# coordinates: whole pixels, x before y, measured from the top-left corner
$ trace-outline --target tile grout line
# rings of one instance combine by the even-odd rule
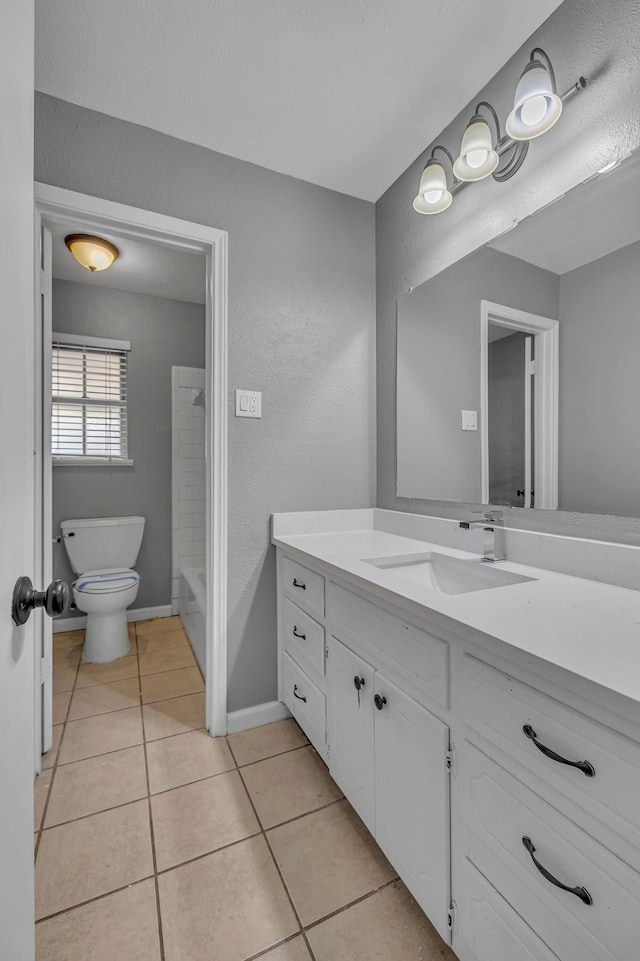
[[[147,786],[147,801],[150,833],[152,856],[154,885],[155,893],[160,957],[159,961],[165,961],[164,943],[159,885],[156,849],[154,828],[151,799],[149,769],[144,714],[142,707],[142,682],[141,677],[139,673],[139,683],[141,703],[141,717],[146,780]],[[139,670],[140,664],[140,655],[137,640],[137,627],[136,630],[136,654]]]
[[[278,864],[267,834],[268,832],[319,812],[343,801],[343,797],[331,801],[312,811],[308,811],[268,828],[264,827],[253,802],[243,776],[243,770],[256,764],[310,746],[306,744],[275,753],[240,766],[232,747],[229,736],[225,738],[234,766],[227,771],[190,781],[157,793],[159,795],[171,792],[236,770],[238,773],[256,818],[259,830],[249,837],[263,836],[278,875],[293,912],[299,930],[287,938],[283,939],[246,959],[246,961],[258,961],[273,950],[299,937],[304,941],[311,958],[315,961],[315,957],[307,936],[307,931],[315,928],[326,921],[373,896],[386,888],[399,882],[397,876],[373,890],[305,926],[302,922],[286,882]],[[162,871],[158,871],[156,855],[151,804],[152,796],[150,790],[149,767],[147,751],[147,744],[169,739],[188,732],[183,732],[147,741],[144,725],[144,717],[141,709],[143,738],[142,745],[131,745],[103,754],[109,754],[139,746],[143,746],[147,787],[147,795],[153,863],[153,874],[88,900],[71,906],[39,920],[39,922],[67,913],[79,907],[102,899],[153,877],[156,893],[156,904],[158,915],[158,930],[161,954],[161,961],[164,961],[164,950],[158,880],[159,876],[182,866],[212,855],[229,847],[235,846],[250,838],[243,838],[230,844],[202,854],[170,867]],[[63,740],[76,687],[74,683],[65,718],[62,724],[62,730],[56,757],[51,769],[51,782],[49,786],[38,833],[38,839],[36,845],[36,856],[42,834],[45,829],[44,824],[53,786],[56,770],[60,763],[59,759]],[[139,802],[145,798],[138,798],[104,810],[112,810]],[[139,697],[141,702],[141,684],[143,675],[138,672],[138,681]],[[60,824],[64,825],[93,815],[85,815]],[[99,754],[84,758],[80,758],[76,761],[86,760],[104,755]],[[139,667],[139,651],[136,643],[136,659]],[[78,677],[80,662],[76,670],[76,683]],[[86,720],[86,718],[79,718],[75,720]],[[162,700],[171,700],[174,698],[166,698]],[[88,715],[95,717],[105,715]],[[87,688],[81,688],[77,690],[87,690]],[[148,702],[154,704],[163,702]],[[65,764],[77,763],[72,761]],[[104,712],[105,714],[118,712]],[[204,731],[204,727],[198,730]],[[183,697],[188,695],[177,695]],[[56,827],[61,825],[51,825]]]
[[[293,898],[276,858],[272,847],[267,836],[266,831],[245,781],[242,773],[243,769],[238,766],[237,770],[259,826],[276,871],[279,877],[299,928],[299,932],[306,946],[312,961],[316,961],[315,955],[312,950],[302,924],[301,918],[294,902]],[[235,755],[232,747],[227,740],[230,750],[235,760]]]
[[[316,928],[327,921],[343,913],[349,909],[371,898],[382,891],[391,886],[397,884],[400,880],[399,876],[394,876],[393,878],[374,889],[327,914],[309,923],[304,930],[307,932]]]
[[[74,681],[74,686],[71,690],[71,695],[67,709],[65,719],[62,723],[62,731],[56,757],[51,769],[52,773],[52,779],[48,789],[46,802],[41,821],[41,825],[38,834],[38,840],[35,847],[34,860],[39,850],[41,837],[44,832],[60,826],[74,822],[97,814],[104,813],[103,811],[94,812],[94,815],[86,815],[45,828],[44,824],[54,781],[54,774],[61,765],[63,767],[76,761],[66,762],[60,763],[60,755],[64,736],[69,719],[69,715],[76,688]],[[94,903],[112,894],[128,889],[133,885],[145,880],[149,880],[153,875],[150,875],[123,886],[104,893],[88,900],[79,902],[36,920],[36,924],[62,915],[89,904]],[[134,801],[127,802],[123,805],[117,805],[113,808],[104,809],[105,812],[134,803],[138,803],[145,798],[139,798]],[[117,750],[124,750],[130,747],[137,747],[142,745],[131,745],[126,748],[122,748],[109,752],[103,752],[106,754],[117,753]],[[100,757],[105,755],[91,755],[90,757],[77,759],[78,761],[89,760],[96,757]],[[76,682],[78,676],[79,668],[82,662],[81,656],[77,666],[76,677]],[[52,670],[56,669],[52,658]],[[81,688],[78,690],[86,690],[86,688]],[[136,645],[136,657],[137,655],[137,643]],[[138,686],[140,691],[140,682]]]
[[[150,874],[134,881],[113,889],[89,899],[79,902],[36,920],[36,925],[70,913],[78,909],[105,899],[114,894],[120,893],[146,881],[152,880],[154,875]]]
[[[50,779],[43,809],[36,834],[36,842],[34,846],[34,864],[36,862],[43,833],[45,829],[45,822],[59,761],[62,742],[65,733],[78,674],[81,658],[81,653],[80,658],[76,666],[76,670],[74,679],[74,683],[70,691],[70,696],[65,715],[65,719],[62,723],[62,730],[54,761],[51,768],[41,769],[39,777],[42,777],[47,771],[51,771]],[[55,668],[54,648],[53,647],[54,637],[52,637],[52,655],[51,660],[52,682],[52,690],[53,688],[53,675]],[[53,708],[53,689],[52,691],[52,710]],[[68,693],[66,692],[55,692],[58,693]]]

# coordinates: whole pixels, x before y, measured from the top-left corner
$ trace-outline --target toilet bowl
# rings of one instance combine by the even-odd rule
[[[73,596],[76,607],[87,615],[85,639],[83,649],[83,659],[93,662],[107,662],[126,655],[130,649],[127,624],[127,609],[137,598],[141,576],[132,568],[138,556],[143,534],[145,518],[136,517],[90,518],[64,521],[61,525],[64,543],[73,569],[79,575],[73,584]]]
[[[83,652],[83,659],[94,662],[103,662],[110,661],[127,654],[131,647],[128,634],[126,610],[137,597],[140,579],[138,574],[130,569],[110,569],[85,573],[73,583],[73,597],[77,608],[87,614],[87,622]]]

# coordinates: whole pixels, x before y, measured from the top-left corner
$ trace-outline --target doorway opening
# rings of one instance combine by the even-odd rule
[[[170,517],[157,519],[153,530],[171,525],[171,542],[162,549],[170,553],[171,577],[163,573],[163,603],[143,602],[131,618],[179,615],[181,603],[194,615],[193,597],[181,599],[181,559],[183,568],[198,571],[200,612],[191,621],[190,641],[205,679],[205,726],[213,737],[227,733],[226,570],[227,446],[227,236],[224,231],[36,183],[36,288],[37,479],[36,509],[38,580],[48,584],[54,573],[52,541],[59,537],[57,567],[67,562],[63,534],[53,523],[52,403],[61,428],[56,439],[58,464],[68,455],[67,474],[72,473],[73,456],[97,457],[98,465],[82,464],[82,473],[103,473],[104,502],[114,494],[104,482],[107,473],[114,480],[135,469],[126,450],[126,436],[133,428],[126,411],[122,377],[132,344],[118,327],[118,345],[98,343],[100,331],[89,329],[96,317],[74,320],[71,294],[77,294],[64,279],[59,281],[60,309],[52,316],[54,262],[54,242],[61,243],[67,233],[80,232],[116,238],[130,254],[121,265],[154,256],[165,286],[174,301],[195,299],[181,295],[188,270],[200,271],[205,295],[200,296],[203,325],[200,352],[177,351],[162,385],[170,404],[161,416],[154,404],[152,386],[146,391],[138,378],[154,375],[139,368],[136,386],[149,425],[154,423],[165,444],[171,443],[171,481],[172,491]],[[52,622],[44,617],[36,682],[36,773],[40,770],[42,752],[50,749],[52,736]],[[81,404],[52,393],[52,346],[59,354],[58,388],[67,377],[66,389],[81,390],[68,371],[79,364],[84,371],[99,367],[102,385],[109,365],[110,398],[85,397]],[[75,518],[104,516],[82,503],[78,475],[66,485],[64,512]],[[152,567],[158,556],[151,540],[148,553],[148,587],[156,578]],[[144,515],[144,492],[138,492],[131,515]],[[113,518],[121,512],[113,502],[107,505],[103,515]],[[118,448],[107,471],[100,459],[114,454],[114,436]],[[180,491],[181,470],[194,474]],[[148,432],[138,418],[138,442]],[[151,511],[152,480],[146,477],[149,506]],[[116,282],[98,288],[105,297]],[[117,391],[111,383],[117,369]],[[114,361],[112,348],[123,355]],[[144,441],[137,449],[146,457]],[[104,450],[105,436],[112,447]]]
[[[551,510],[557,509],[558,491],[558,321],[512,308],[481,300],[481,385],[480,408],[482,502],[518,507],[534,507]]]

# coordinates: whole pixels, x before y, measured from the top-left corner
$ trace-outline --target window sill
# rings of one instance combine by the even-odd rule
[[[104,467],[108,468],[119,467],[134,467],[134,461],[130,459],[83,456],[60,456],[52,455],[52,466]]]

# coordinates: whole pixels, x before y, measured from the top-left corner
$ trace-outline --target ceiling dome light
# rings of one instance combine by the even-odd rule
[[[531,53],[531,58],[522,73],[516,88],[513,108],[506,121],[506,132],[509,137],[518,141],[533,139],[547,132],[558,120],[562,112],[563,104],[556,92],[554,71],[550,61],[544,50],[537,48]],[[540,56],[546,60],[545,64]]]
[[[119,256],[119,251],[117,247],[106,240],[95,236],[80,234],[72,234],[65,237],[65,244],[79,264],[92,272],[106,270]]]
[[[454,163],[453,170],[454,176],[458,179],[465,182],[477,181],[491,175],[498,165],[499,157],[493,146],[491,130],[486,120],[480,115],[476,113],[469,122],[463,136],[459,156]]]
[[[413,202],[413,207],[416,212],[423,214],[434,214],[442,212],[451,205],[453,198],[447,186],[446,175],[443,165],[432,156],[427,162],[421,177],[418,194]]]

